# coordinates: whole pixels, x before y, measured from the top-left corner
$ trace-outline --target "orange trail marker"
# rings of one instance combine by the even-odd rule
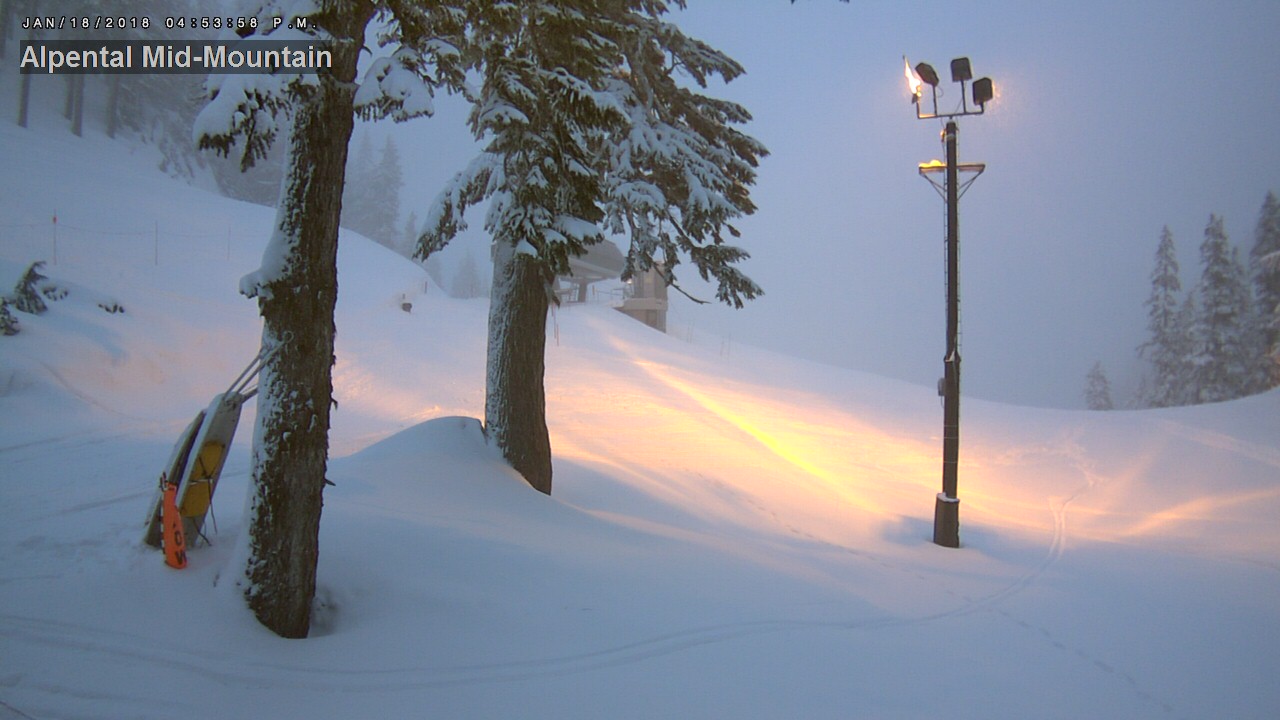
[[[182,520],[176,502],[178,486],[177,482],[168,480],[162,475],[162,482],[164,486],[164,493],[162,511],[163,537],[163,545],[166,564],[177,569],[185,568],[187,564],[184,533]]]

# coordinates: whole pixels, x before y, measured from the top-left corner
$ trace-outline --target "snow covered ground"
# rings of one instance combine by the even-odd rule
[[[960,481],[963,549],[945,550],[929,543],[939,471],[941,411],[935,391],[715,341],[702,345],[660,335],[602,306],[560,307],[549,327],[547,387],[556,476],[551,499],[529,490],[485,445],[476,420],[482,410],[485,303],[445,298],[416,266],[353,234],[342,240],[333,453],[324,513],[315,632],[307,641],[280,640],[256,624],[231,585],[249,462],[245,418],[214,504],[218,533],[177,572],[139,542],[148,500],[176,435],[254,356],[260,331],[254,303],[236,295],[239,276],[254,270],[273,212],[223,199],[161,176],[145,149],[0,124],[0,284],[6,291],[33,259],[71,293],[40,318],[21,314],[22,334],[0,340],[0,718],[311,718],[1276,718],[1280,712],[1280,392],[1215,406],[1146,412],[1083,413],[965,402]],[[102,297],[119,301],[127,312],[110,316],[95,306]]]

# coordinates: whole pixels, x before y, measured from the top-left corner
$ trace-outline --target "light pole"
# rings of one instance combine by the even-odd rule
[[[946,275],[947,297],[946,350],[944,358],[944,375],[939,390],[944,399],[944,418],[942,491],[937,495],[935,505],[934,542],[941,546],[959,548],[959,524],[958,471],[960,403],[959,300],[959,253],[958,214],[959,197],[986,167],[980,163],[959,163],[957,147],[958,127],[956,117],[984,114],[986,103],[993,99],[992,81],[987,77],[972,82],[973,109],[969,105],[965,91],[973,76],[968,58],[957,58],[951,62],[952,81],[961,85],[960,107],[952,112],[940,112],[938,108],[938,75],[931,65],[920,63],[913,69],[904,56],[905,73],[918,119],[947,119],[942,135],[946,151],[946,162],[933,161],[919,165],[919,171],[943,196],[946,206]],[[924,85],[930,86],[932,101],[931,112],[922,107]],[[945,175],[941,185],[932,176],[940,172]],[[964,182],[960,180],[961,173],[971,174]]]

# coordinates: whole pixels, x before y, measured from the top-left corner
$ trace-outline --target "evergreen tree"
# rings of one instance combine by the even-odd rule
[[[1280,202],[1273,192],[1268,192],[1261,209],[1255,233],[1255,242],[1250,254],[1250,268],[1255,292],[1256,308],[1259,320],[1267,387],[1280,386]]]
[[[1175,386],[1176,392],[1170,394],[1171,405],[1176,406],[1200,404],[1198,385],[1197,367],[1194,356],[1199,346],[1200,301],[1194,288],[1187,292],[1179,309],[1176,322],[1181,334],[1181,338],[1187,354],[1183,360],[1181,377]]]
[[[746,194],[761,145],[728,127],[750,118],[741,107],[682,89],[672,76],[679,69],[703,87],[711,74],[729,80],[742,72],[735,62],[661,20],[668,6],[659,0],[548,0],[518,4],[475,3],[474,59],[483,81],[470,117],[474,134],[487,142],[485,151],[440,194],[427,220],[418,254],[428,257],[464,228],[464,209],[489,198],[486,226],[495,239],[486,397],[486,433],[515,469],[539,491],[551,491],[551,456],[545,421],[543,374],[546,317],[555,276],[569,274],[568,259],[605,238],[601,227],[630,234],[628,273],[659,267],[673,269],[684,255],[693,261],[705,279],[716,278],[720,300],[736,305],[759,294],[759,288],[730,266],[747,254],[724,243],[722,232],[737,233],[726,221],[753,209]]]
[[[204,103],[203,78],[197,74],[117,74],[100,76],[107,84],[107,96],[103,112],[107,134],[112,137],[126,131],[157,148],[161,152],[160,169],[176,177],[191,178],[206,166],[207,155],[201,153],[192,141],[192,126]],[[198,17],[205,6],[195,0],[121,0],[112,3],[112,12],[127,16],[153,18],[149,28],[127,26],[113,30],[112,39],[167,43],[182,40],[214,40],[217,36],[217,30],[196,27],[166,28],[162,17]],[[268,203],[274,204],[279,187],[280,172],[277,166]]]
[[[1143,404],[1150,407],[1166,407],[1181,404],[1187,396],[1187,381],[1188,328],[1183,324],[1179,309],[1181,286],[1176,250],[1171,230],[1166,226],[1162,231],[1151,277],[1152,284],[1151,293],[1145,304],[1148,310],[1148,339],[1138,349],[1139,356],[1145,358],[1150,365],[1150,373],[1144,382]]]
[[[465,252],[456,272],[451,287],[450,293],[451,297],[466,299],[480,297],[484,290],[473,252],[468,248]]]
[[[10,311],[8,299],[0,296],[0,333],[6,336],[16,335],[20,331],[21,327],[19,322]]]
[[[602,0],[551,0],[489,4],[478,0],[472,4],[474,56],[482,81],[469,116],[474,135],[487,143],[483,153],[445,188],[428,217],[419,252],[425,258],[451,240],[465,225],[462,215],[466,208],[488,198],[491,204],[485,223],[495,245],[489,324],[485,420],[486,434],[511,465],[537,490],[550,494],[552,481],[551,452],[545,420],[544,360],[546,319],[555,275],[568,272],[568,258],[604,238],[597,224],[603,217],[596,203],[602,195],[600,174],[595,170],[593,141],[602,129],[622,123],[615,99],[601,91],[604,77],[616,63],[616,53],[605,38]]]
[[[743,249],[727,244],[725,235],[740,236],[731,222],[756,210],[749,196],[759,158],[768,154],[763,145],[734,127],[752,119],[748,111],[739,105],[700,94],[675,78],[671,68],[680,68],[700,88],[706,88],[710,77],[717,76],[729,83],[745,71],[734,59],[685,34],[662,19],[660,9],[648,12],[630,11],[614,25],[617,43],[625,61],[623,69],[609,76],[611,90],[621,101],[628,125],[603,143],[607,179],[605,205],[610,230],[630,238],[624,279],[656,267],[667,283],[683,293],[676,279],[677,267],[685,257],[695,265],[702,280],[715,280],[717,299],[738,308],[763,291],[733,265],[749,256]]]
[[[1192,358],[1196,399],[1200,402],[1215,402],[1241,397],[1255,391],[1257,378],[1256,325],[1253,317],[1249,290],[1237,250],[1230,244],[1220,217],[1211,214],[1201,248],[1202,274],[1198,288],[1200,307],[1194,334],[1194,345]]]
[[[331,53],[334,64],[313,74],[282,75],[254,74],[210,76],[210,100],[195,123],[200,145],[228,153],[242,140],[241,162],[246,168],[265,156],[281,129],[277,117],[286,111],[292,119],[286,171],[273,234],[259,269],[242,280],[241,292],[258,300],[263,323],[264,364],[260,377],[248,518],[249,551],[242,587],[250,607],[263,624],[284,637],[305,637],[309,630],[318,554],[318,534],[327,459],[329,419],[332,396],[337,238],[348,146],[356,115],[404,120],[431,112],[430,96],[440,84],[460,85],[461,7],[449,0],[429,4],[378,0],[262,0],[254,14],[258,25],[239,34],[304,41]],[[376,15],[379,43],[398,46],[394,55],[373,60],[362,82],[357,82],[356,66],[367,30]],[[307,18],[306,31],[272,23],[276,18]]]
[[[394,248],[397,234],[397,225],[400,214],[400,196],[403,186],[403,179],[398,150],[392,138],[387,136],[381,155],[374,169],[366,196],[367,236],[390,248]]]
[[[379,159],[375,160],[369,136],[364,133],[348,168],[343,200],[343,225],[395,250],[398,235],[399,199],[403,183],[398,151],[392,139],[388,135]]]
[[[29,127],[32,81],[35,73],[21,73],[20,78],[17,105],[17,116],[16,121],[19,127],[25,128]],[[13,18],[18,18],[32,15],[35,8],[35,0],[6,0],[1,11]],[[32,29],[20,31],[23,40],[34,41],[45,39],[43,29]]]
[[[1087,408],[1096,411],[1106,411],[1115,409],[1110,390],[1110,384],[1100,361],[1096,361],[1086,377],[1086,386],[1084,392]]]
[[[10,299],[15,310],[34,315],[40,315],[47,311],[47,306],[44,299],[48,278],[39,271],[45,265],[44,261],[36,261],[30,265],[15,287],[13,294]]]
[[[368,210],[368,193],[374,172],[374,166],[372,144],[369,133],[365,132],[360,134],[360,138],[348,161],[343,193],[341,222],[342,226],[368,236],[366,231],[369,225]]]

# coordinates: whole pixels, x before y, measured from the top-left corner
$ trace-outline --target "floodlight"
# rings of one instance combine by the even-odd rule
[[[939,78],[934,68],[928,64],[923,62],[915,65],[915,72],[925,84],[936,87],[939,82]]]
[[[967,57],[962,57],[951,60],[951,73],[953,82],[964,82],[972,80],[972,75],[970,62]]]
[[[904,64],[904,72],[912,98],[912,102],[918,103],[922,93],[922,82],[919,76],[915,73],[905,55],[903,56]]]
[[[993,99],[994,95],[992,80],[985,77],[975,81],[972,86],[972,92],[974,103],[980,107],[986,106],[984,105]]]

